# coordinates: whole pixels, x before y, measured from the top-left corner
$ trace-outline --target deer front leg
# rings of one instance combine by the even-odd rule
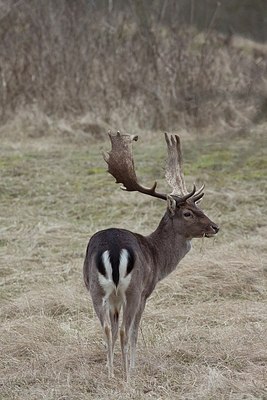
[[[125,302],[123,306],[123,318],[120,333],[121,346],[124,374],[127,382],[129,380],[131,368],[129,370],[128,355],[128,350],[129,344],[131,345],[130,352],[130,368],[134,363],[138,328],[143,310],[144,310],[145,302],[142,302],[140,293],[135,290],[128,292],[126,296]]]
[[[129,317],[128,315],[128,319],[126,314],[127,312],[127,308],[125,304],[123,306],[123,319],[122,324],[120,328],[120,341],[121,345],[122,359],[124,375],[126,381],[128,382],[129,378],[128,371],[128,347],[129,335],[130,325]]]
[[[135,365],[136,353],[136,348],[138,336],[138,332],[141,319],[142,315],[144,311],[146,302],[145,299],[142,299],[138,310],[135,316],[135,318],[133,324],[131,333],[130,346],[130,370],[134,369]]]

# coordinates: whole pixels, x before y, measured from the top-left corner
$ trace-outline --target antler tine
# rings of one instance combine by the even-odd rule
[[[203,190],[205,188],[205,184],[203,184],[200,189],[199,189],[195,192],[194,197],[198,196]]]
[[[169,138],[168,133],[165,133],[165,138],[167,145],[168,156],[166,164],[166,168],[165,177],[167,182],[173,190],[171,194],[179,196],[184,196],[188,194],[185,184],[184,177],[182,169],[182,156],[180,143],[180,139],[178,135],[173,136],[171,134]]]
[[[200,189],[196,191],[194,195],[192,196],[192,200],[195,202],[199,201],[204,195],[203,188],[204,190],[205,184],[203,184]]]
[[[108,132],[111,142],[112,148],[109,153],[103,154],[104,158],[108,165],[108,172],[116,179],[116,183],[121,183],[124,185],[120,188],[127,191],[135,191],[165,200],[168,198],[166,194],[156,192],[157,181],[156,181],[150,189],[139,184],[136,176],[134,162],[132,152],[132,141],[137,141],[139,136],[124,134],[123,136],[118,130],[117,135],[112,135],[110,131]]]

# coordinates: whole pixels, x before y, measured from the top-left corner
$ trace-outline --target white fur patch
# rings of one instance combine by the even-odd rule
[[[113,281],[112,276],[112,267],[110,261],[110,257],[109,252],[107,249],[102,255],[102,259],[106,272],[106,277],[99,273],[98,276],[99,282],[105,293],[105,295],[103,299],[103,303],[107,302],[106,301],[115,289],[116,287]]]
[[[131,277],[131,273],[129,273],[126,277],[128,263],[129,261],[129,254],[127,250],[126,249],[122,249],[120,253],[120,258],[119,271],[120,277],[118,287],[120,290],[120,291],[125,293],[130,283]]]
[[[112,276],[112,266],[110,260],[110,254],[107,249],[102,255],[102,259],[106,272],[106,276],[104,276],[100,273],[98,274],[99,284],[104,289],[105,295],[103,298],[103,306],[108,300],[110,309],[120,309],[121,305],[125,302],[125,293],[130,283],[132,274],[130,273],[126,276],[127,272],[127,268],[129,261],[129,253],[126,249],[122,249],[120,253],[119,274],[119,280],[117,288],[113,281]]]

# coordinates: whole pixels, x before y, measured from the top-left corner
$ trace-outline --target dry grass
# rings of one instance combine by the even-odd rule
[[[125,386],[122,376],[119,347],[116,352],[116,378],[108,381],[105,363],[105,353],[101,330],[82,282],[82,265],[86,244],[91,234],[102,227],[120,226],[146,233],[155,228],[164,210],[164,203],[141,196],[122,193],[105,172],[105,165],[99,153],[108,147],[107,140],[97,141],[91,136],[65,134],[59,129],[57,135],[18,135],[11,130],[2,135],[1,149],[0,211],[1,305],[0,361],[1,369],[1,399],[9,400],[58,399],[64,400],[103,399],[201,399],[262,400],[267,398],[267,383],[266,244],[266,213],[263,196],[266,185],[266,152],[263,147],[263,126],[237,137],[204,137],[197,139],[184,134],[186,169],[189,181],[204,179],[208,185],[203,206],[209,215],[223,227],[217,240],[194,241],[194,247],[175,272],[159,285],[148,303],[142,323],[138,347],[138,368],[130,386]],[[136,148],[136,156],[139,173],[148,184],[156,177],[163,176],[162,168],[165,152],[161,133],[142,136]]]

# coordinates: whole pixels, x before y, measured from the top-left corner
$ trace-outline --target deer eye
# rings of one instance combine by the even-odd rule
[[[183,214],[184,217],[188,217],[187,218],[192,216],[192,213],[188,211],[185,211]]]

